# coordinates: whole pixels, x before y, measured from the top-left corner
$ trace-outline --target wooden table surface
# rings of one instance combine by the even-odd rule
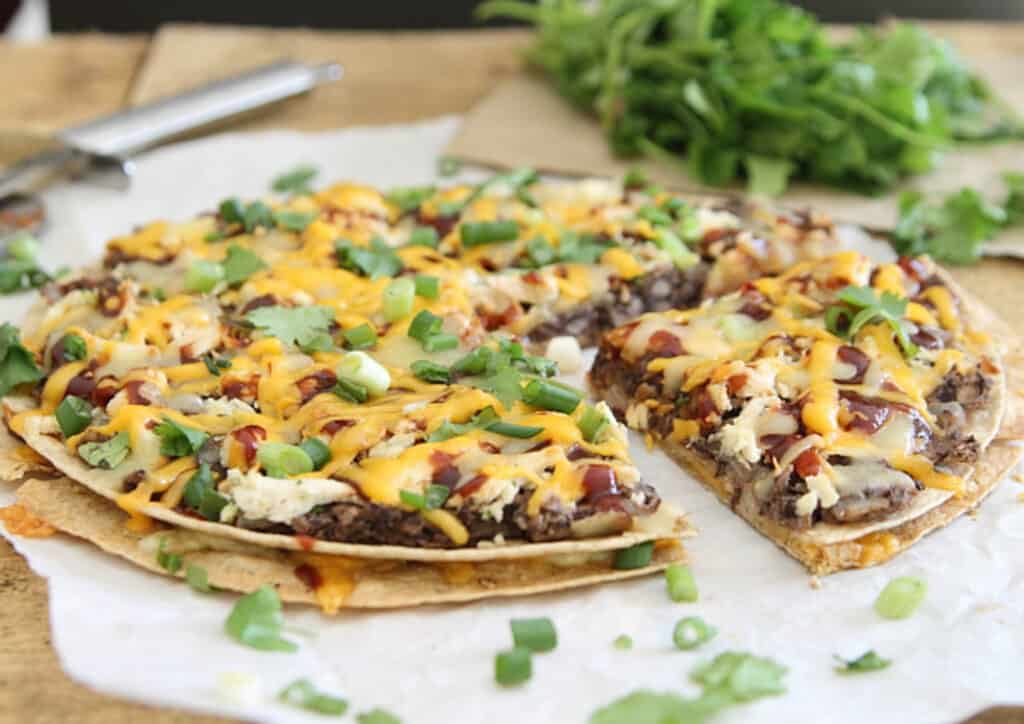
[[[227,73],[239,67],[287,55],[310,61],[338,60],[347,67],[346,81],[247,121],[245,128],[288,127],[306,130],[364,124],[406,121],[467,110],[500,80],[520,69],[519,52],[529,37],[522,31],[438,32],[389,34],[211,28],[191,26],[168,26],[153,38],[92,34],[58,37],[37,46],[0,45],[0,87],[5,88],[5,103],[0,104],[0,165],[39,146],[54,130]],[[0,542],[0,722],[81,722],[89,724],[212,722],[224,720],[137,705],[99,694],[69,679],[62,670],[50,641],[46,582],[35,575],[4,539]],[[971,721],[981,724],[1024,723],[1020,710],[993,709]],[[984,272],[1000,275],[1000,263],[988,261],[971,285],[985,296]],[[963,24],[967,32],[977,33],[977,25]],[[1024,321],[1014,319],[1015,326],[1024,332]],[[950,25],[950,34],[955,37],[959,28]]]

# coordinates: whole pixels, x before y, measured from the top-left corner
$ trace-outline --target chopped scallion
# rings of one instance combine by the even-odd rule
[[[573,412],[582,400],[582,394],[575,390],[555,383],[538,380],[533,380],[526,385],[523,391],[523,400],[529,405],[543,409],[569,414]]]
[[[515,240],[519,234],[519,227],[515,221],[506,220],[498,221],[466,222],[460,225],[460,237],[463,247],[469,247]]]
[[[320,470],[325,464],[331,460],[331,451],[327,444],[318,438],[312,437],[302,441],[299,446],[309,457],[313,464],[313,470]]]
[[[346,330],[341,334],[348,348],[354,350],[361,350],[370,348],[376,345],[377,341],[377,334],[375,330],[371,325],[365,323],[356,327]]]
[[[451,382],[451,374],[448,368],[443,365],[427,360],[419,360],[412,363],[411,368],[412,372],[417,378],[426,382],[438,384],[446,384]]]
[[[356,383],[364,387],[370,396],[378,396],[384,394],[390,386],[391,382],[390,375],[386,367],[377,362],[373,357],[362,351],[354,351],[345,354],[338,365],[337,370],[339,381],[343,379]]]
[[[516,686],[529,680],[532,675],[532,662],[531,653],[528,649],[518,647],[496,654],[494,671],[496,683],[502,686]]]
[[[557,644],[557,633],[551,618],[543,617],[544,618],[520,619],[511,619],[510,624],[514,645],[518,648],[525,648],[533,652],[544,652],[553,650]]]
[[[418,226],[411,231],[407,242],[408,246],[424,246],[437,249],[439,243],[439,235],[436,229],[430,226]]]
[[[927,582],[921,578],[905,576],[896,578],[889,582],[881,592],[875,602],[874,607],[877,613],[884,618],[896,620],[906,618],[913,614],[924,599],[927,591]]]
[[[92,405],[81,398],[73,395],[68,395],[58,406],[55,412],[55,416],[62,433],[65,438],[78,434],[92,423]]]
[[[302,447],[279,442],[266,442],[261,444],[258,450],[258,460],[268,476],[275,478],[287,478],[291,476],[310,472],[314,470],[314,464],[309,454]]]
[[[681,650],[692,650],[712,639],[717,633],[717,629],[707,624],[700,617],[686,617],[677,622],[673,631],[673,641],[676,647]]]
[[[654,541],[649,541],[616,551],[613,567],[618,570],[626,570],[642,568],[648,565],[651,561],[653,555],[654,545]]]
[[[593,406],[587,405],[584,410],[577,423],[579,429],[582,436],[585,441],[593,443],[597,442],[601,434],[608,425],[608,418],[601,410]]]
[[[382,297],[382,312],[385,319],[390,322],[395,322],[409,316],[412,312],[416,287],[414,280],[407,277],[393,279],[384,290]]]
[[[698,598],[698,589],[692,572],[688,566],[680,564],[672,564],[665,569],[665,577],[669,596],[673,602],[696,602]]]
[[[415,295],[429,299],[438,299],[440,292],[440,281],[438,277],[427,275],[417,275],[415,278]]]
[[[286,687],[279,693],[278,698],[283,702],[306,710],[321,714],[335,716],[342,716],[348,708],[348,702],[344,699],[326,694],[318,691],[309,679],[302,678],[294,681]]]
[[[200,259],[193,261],[185,276],[184,284],[186,291],[196,293],[207,293],[211,291],[221,282],[225,280],[225,273],[222,265],[208,260]]]

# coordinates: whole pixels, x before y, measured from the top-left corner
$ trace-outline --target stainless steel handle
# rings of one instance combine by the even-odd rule
[[[57,138],[72,148],[95,154],[122,156],[144,149],[184,133],[283,99],[303,93],[322,83],[341,78],[342,68],[335,64],[312,66],[290,61],[282,61],[253,70],[244,74],[206,85],[187,92],[123,111],[62,131]]]

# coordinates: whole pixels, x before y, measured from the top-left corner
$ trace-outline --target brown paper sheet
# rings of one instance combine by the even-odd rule
[[[504,82],[467,115],[464,125],[447,150],[453,157],[494,167],[532,166],[547,172],[575,175],[619,176],[630,168],[641,168],[656,182],[681,191],[723,193],[723,189],[703,186],[693,180],[682,167],[661,162],[618,159],[612,156],[597,120],[573,108],[538,74],[521,74]],[[984,25],[949,26],[934,23],[935,32],[952,34],[975,68],[1016,108],[1024,109],[1024,85],[1018,76],[1024,55],[1024,25],[1009,24],[1006,28]],[[974,186],[997,200],[1004,194],[1001,178],[1002,171],[1024,171],[1024,143],[963,146],[948,152],[936,172],[910,180],[903,188],[939,193],[952,192],[964,186]],[[799,184],[790,189],[780,201],[792,207],[816,207],[827,211],[839,220],[876,228],[890,228],[897,218],[899,190],[884,197],[867,197],[819,186]],[[1024,257],[1024,230],[1010,230],[987,248],[989,252]]]

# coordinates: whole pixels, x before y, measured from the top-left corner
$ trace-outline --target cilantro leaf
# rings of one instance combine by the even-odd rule
[[[242,222],[246,231],[251,233],[258,227],[271,228],[274,224],[274,214],[270,207],[260,201],[256,201],[247,205],[243,213]]]
[[[164,416],[161,423],[154,428],[154,433],[161,438],[160,450],[161,454],[176,458],[195,454],[205,443],[209,437],[207,433],[175,422],[168,417]]]
[[[844,339],[853,339],[865,325],[878,322],[885,322],[891,327],[905,357],[912,358],[917,354],[919,348],[911,341],[907,323],[902,319],[909,301],[887,291],[879,297],[873,288],[849,285],[837,293],[837,298],[842,304],[826,308],[826,328],[833,334]]]
[[[402,214],[406,214],[416,210],[436,193],[436,187],[432,186],[424,186],[422,187],[408,187],[396,188],[387,193],[385,197],[387,201],[397,206]]]
[[[124,462],[131,450],[130,438],[127,432],[121,431],[113,437],[103,442],[89,442],[81,444],[77,450],[77,455],[92,466],[107,469],[114,469]]]
[[[271,187],[274,192],[303,194],[310,192],[310,183],[319,172],[317,167],[310,165],[299,165],[273,179]]]
[[[40,268],[35,260],[29,259],[24,260],[14,259],[8,259],[0,263],[0,294],[11,294],[30,289],[35,289],[50,281],[53,277],[44,270]]]
[[[225,259],[222,263],[224,271],[224,279],[230,287],[240,284],[253,274],[267,267],[266,263],[255,253],[233,243],[228,249]]]
[[[752,154],[746,157],[745,161],[748,183],[748,192],[755,195],[778,196],[784,192],[788,184],[789,177],[795,169],[794,165],[791,161]]]
[[[302,212],[286,210],[274,212],[274,220],[278,226],[286,230],[300,233],[305,230],[307,226],[317,218],[318,213],[314,211],[308,212]]]
[[[317,690],[309,679],[302,678],[294,681],[286,687],[279,693],[278,698],[285,703],[320,714],[335,716],[342,716],[348,708],[348,702],[344,699],[326,694]]]
[[[0,397],[7,395],[12,389],[22,384],[36,382],[43,378],[43,374],[37,365],[33,354],[21,344],[18,328],[9,323],[3,323],[0,327]]]
[[[347,239],[340,239],[335,244],[335,251],[339,266],[371,279],[396,276],[403,268],[402,262],[393,249],[378,237],[374,237],[371,241],[369,248],[357,246]]]
[[[315,351],[324,349],[324,345],[330,344],[329,330],[335,319],[333,310],[328,307],[294,307],[270,306],[253,309],[244,316],[247,321],[268,335],[278,338],[283,342],[303,350]]]
[[[900,199],[900,218],[892,233],[893,247],[903,255],[929,254],[937,260],[954,264],[969,264],[979,259],[984,242],[993,237],[1006,222],[1008,217],[1005,210],[986,201],[977,190],[964,188],[956,193],[946,197],[941,204],[932,203],[920,192],[905,192]]]
[[[837,673],[846,674],[860,673],[885,669],[891,664],[891,660],[882,658],[873,650],[869,650],[856,659],[846,660],[838,656],[835,656],[840,665],[836,668]]]

